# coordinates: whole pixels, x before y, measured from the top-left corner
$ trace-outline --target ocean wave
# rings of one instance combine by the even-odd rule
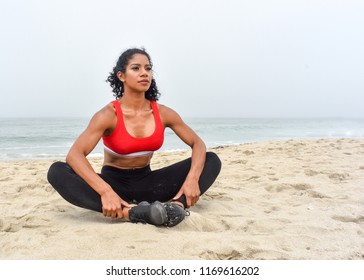
[[[302,138],[364,138],[364,120],[311,119],[233,119],[217,118],[209,119],[199,118],[197,119],[189,119],[187,123],[204,141],[208,148],[222,146],[274,140],[282,140]],[[48,119],[38,119],[34,121],[25,122],[15,119],[10,121],[0,122],[0,131],[3,135],[0,139],[0,160],[19,159],[64,159],[81,130],[80,119],[58,119],[53,121]],[[158,151],[169,152],[184,151],[190,149],[187,145],[176,136],[172,130],[166,129],[164,146]],[[103,157],[103,147],[101,141],[88,157]]]

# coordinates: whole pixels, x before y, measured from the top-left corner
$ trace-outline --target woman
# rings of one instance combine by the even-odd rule
[[[143,49],[128,49],[120,56],[116,65],[107,80],[113,89],[116,100],[108,104],[94,115],[85,131],[80,135],[71,148],[66,158],[66,163],[56,162],[50,168],[48,174],[48,180],[61,196],[74,205],[103,213],[107,217],[122,219],[133,222],[141,222],[156,225],[175,226],[185,218],[186,213],[185,209],[196,204],[200,196],[212,185],[221,170],[221,163],[216,154],[210,152],[206,153],[206,148],[204,143],[191,128],[186,125],[175,111],[156,102],[160,96],[152,72],[152,64],[149,54]],[[152,171],[150,167],[153,152],[159,149],[163,144],[165,127],[171,128],[179,138],[192,148],[192,157],[164,168]],[[96,174],[86,157],[95,147],[101,138],[104,144],[104,161],[101,174]]]

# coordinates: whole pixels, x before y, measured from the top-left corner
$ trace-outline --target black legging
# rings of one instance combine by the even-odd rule
[[[109,166],[104,166],[101,171],[100,177],[109,184],[118,195],[124,200],[129,203],[137,203],[143,201],[153,202],[156,201],[165,202],[170,200],[177,194],[186,178],[191,166],[191,158],[187,159],[166,167],[152,171],[149,166],[139,169],[125,170]],[[78,175],[73,170],[67,163],[61,162],[55,162],[50,167],[48,173],[48,181],[63,198],[72,204],[84,208],[100,212],[102,212],[102,207],[100,195],[93,189]],[[199,180],[200,193],[203,194],[213,184],[221,169],[221,161],[215,153],[207,152],[205,165]],[[183,194],[177,201],[182,202],[185,207],[187,207],[186,198]]]

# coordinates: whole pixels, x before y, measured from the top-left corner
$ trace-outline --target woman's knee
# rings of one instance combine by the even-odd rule
[[[210,151],[206,153],[206,162],[205,164],[209,166],[210,170],[212,170],[215,175],[216,173],[216,178],[219,173],[220,173],[222,164],[220,159],[216,153]]]
[[[54,162],[49,168],[47,175],[48,182],[53,186],[55,186],[59,180],[65,176],[67,172],[67,169],[69,169],[67,163],[61,162]]]

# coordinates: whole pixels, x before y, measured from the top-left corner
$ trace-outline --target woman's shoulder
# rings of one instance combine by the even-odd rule
[[[164,113],[169,113],[176,112],[173,109],[163,104],[161,104],[157,102],[156,101],[158,108],[159,112]]]
[[[165,126],[170,126],[177,122],[181,121],[181,119],[179,115],[176,111],[169,107],[165,105],[161,104],[158,103],[158,109],[162,120]]]
[[[113,127],[115,125],[116,119],[116,110],[112,102],[110,102],[107,104],[94,114],[94,115],[91,120],[92,123],[97,124],[100,126],[107,128]]]
[[[101,117],[114,117],[116,114],[116,109],[114,105],[114,101],[108,103],[97,112],[96,113],[95,115],[99,115]]]
[[[158,110],[160,114],[162,117],[165,116],[167,117],[177,113],[174,110],[167,106],[159,103],[157,103],[158,107]]]

